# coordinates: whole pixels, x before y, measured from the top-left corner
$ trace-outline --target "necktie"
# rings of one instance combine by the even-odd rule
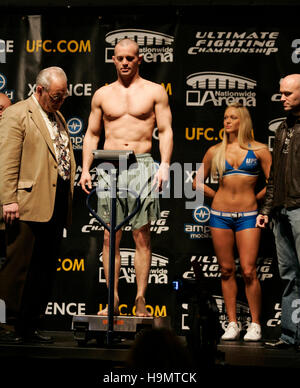
[[[59,129],[57,121],[54,113],[49,113],[49,119],[53,128],[54,132],[54,137],[53,142],[56,149],[57,158],[58,162],[58,172],[62,179],[66,180],[70,179],[70,158],[67,146],[63,138],[60,130]]]

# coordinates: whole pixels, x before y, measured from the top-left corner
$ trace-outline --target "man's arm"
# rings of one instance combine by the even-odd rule
[[[83,143],[82,164],[82,173],[81,178],[79,183],[84,191],[88,194],[92,188],[91,177],[89,171],[93,161],[93,156],[92,151],[97,149],[100,137],[102,126],[102,112],[100,104],[101,94],[99,89],[94,95],[92,99],[91,108],[91,112],[89,117],[88,126],[84,139]],[[88,188],[87,190],[86,185]]]
[[[7,109],[3,114],[0,126],[0,201],[3,205],[3,218],[6,223],[11,224],[14,220],[19,218],[19,207],[17,199],[17,193],[18,181],[22,151],[24,134],[24,130],[19,122],[19,116],[14,111]]]
[[[256,227],[263,228],[265,228],[266,225],[269,221],[269,216],[271,212],[273,203],[274,193],[274,186],[273,179],[274,173],[273,169],[273,165],[272,163],[269,177],[263,204],[259,211],[259,213],[256,220]]]
[[[256,153],[260,161],[260,164],[263,172],[265,176],[266,182],[268,182],[270,173],[270,169],[272,162],[272,157],[270,152],[267,147],[256,151]],[[256,194],[256,198],[258,202],[259,201],[263,199],[266,193],[266,186]]]
[[[164,182],[168,181],[169,175],[169,167],[173,150],[173,141],[172,120],[172,116],[170,108],[167,94],[164,88],[161,85],[160,88],[155,105],[156,124],[157,124],[159,135],[159,147],[161,159],[161,163],[158,171],[156,175],[155,182],[158,186],[160,190]]]

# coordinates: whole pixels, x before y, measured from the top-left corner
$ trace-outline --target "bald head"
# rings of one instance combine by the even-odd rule
[[[292,86],[296,87],[300,88],[300,74],[290,74],[280,80],[280,84],[284,83],[290,85],[294,85]]]
[[[5,109],[9,106],[11,105],[11,101],[7,96],[6,94],[2,93],[0,93],[0,119],[2,116],[2,114]]]
[[[296,116],[300,116],[300,74],[290,74],[280,80],[280,84],[281,102],[283,103],[283,107],[285,111],[290,113]]]
[[[127,38],[125,38],[121,40],[116,44],[114,52],[115,52],[116,55],[116,49],[117,51],[118,47],[124,47],[131,46],[135,48],[135,53],[138,57],[139,53],[139,47],[137,43],[131,39]]]

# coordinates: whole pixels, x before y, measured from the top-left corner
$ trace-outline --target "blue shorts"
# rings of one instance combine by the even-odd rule
[[[225,212],[217,211],[211,208],[210,213],[209,227],[212,227],[224,229],[231,229],[236,232],[241,230],[255,228],[256,222],[256,218],[258,214],[258,211],[240,212]]]

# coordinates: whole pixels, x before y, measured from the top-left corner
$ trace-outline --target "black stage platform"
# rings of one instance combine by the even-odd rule
[[[184,371],[176,370],[169,371],[162,375],[149,374],[150,381],[145,380],[146,369],[138,371],[140,378],[136,383],[118,380],[122,374],[130,373],[127,367],[127,362],[134,340],[126,340],[110,348],[101,347],[92,339],[84,348],[77,345],[72,332],[46,332],[54,337],[55,342],[47,345],[35,344],[21,344],[17,345],[0,343],[0,381],[7,381],[7,386],[13,387],[20,383],[25,384],[29,383],[28,387],[44,387],[50,385],[57,387],[71,386],[76,387],[92,387],[101,386],[105,387],[112,386],[151,386],[163,383],[158,379],[165,379],[164,383],[168,386],[173,384],[180,385],[174,380],[181,379],[180,375],[175,374]],[[202,368],[201,366],[190,371],[190,375],[184,374],[180,386],[208,386],[201,383],[204,379],[211,382],[221,382],[223,386],[240,386],[252,382],[260,382],[277,383],[281,380],[288,382],[290,378],[298,375],[300,366],[300,353],[293,349],[281,350],[265,349],[262,343],[228,342],[219,343],[218,350],[224,356],[217,359],[214,366]],[[189,383],[185,381],[188,376],[192,377]],[[180,337],[180,339],[184,342],[184,337]],[[198,383],[193,383],[195,378]]]

